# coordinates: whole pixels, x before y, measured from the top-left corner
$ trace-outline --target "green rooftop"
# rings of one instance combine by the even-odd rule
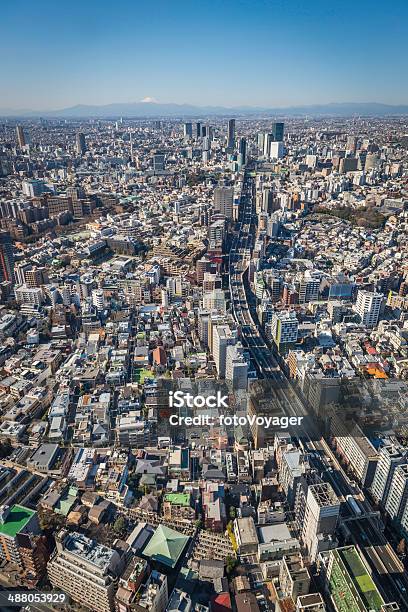
[[[362,609],[379,612],[384,602],[378,590],[361,559],[355,546],[350,546],[331,551],[336,558],[341,573],[346,573],[353,582],[347,585],[350,587],[352,583],[354,588],[350,590],[356,598],[357,595],[357,608],[350,604],[347,597],[346,588],[344,588],[348,581],[343,584],[339,580],[339,576],[333,573],[333,579],[330,580],[331,586],[334,590],[333,594],[340,610],[346,610]],[[358,600],[360,600],[360,606]]]
[[[54,508],[54,512],[61,515],[66,517],[69,513],[75,504],[77,499],[78,491],[76,487],[71,486],[60,498]]]
[[[152,537],[143,551],[143,555],[168,567],[173,568],[175,567],[189,539],[190,538],[174,530],[169,528],[161,524],[156,529],[156,530]]]
[[[2,534],[13,538],[22,530],[36,512],[22,506],[15,505],[10,508],[6,517],[3,521],[3,523],[0,519],[0,534]]]
[[[165,495],[164,499],[165,503],[167,501],[175,505],[186,506],[186,507],[190,505],[190,494],[186,493],[169,493]]]
[[[133,374],[134,382],[137,382],[141,384],[144,384],[145,380],[148,379],[153,379],[155,378],[155,374],[146,368],[136,368]]]

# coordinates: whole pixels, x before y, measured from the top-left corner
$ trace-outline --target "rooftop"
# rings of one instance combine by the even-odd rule
[[[112,557],[116,552],[111,549],[98,543],[94,540],[90,539],[79,533],[71,533],[64,539],[64,549],[69,552],[79,557],[88,563],[93,565],[102,570],[107,570],[110,564]]]
[[[347,573],[351,578],[355,589],[358,595],[368,610],[379,612],[383,603],[383,600],[378,591],[378,590],[363,563],[355,547],[351,546],[333,550],[332,552],[335,557],[341,569],[345,569]]]
[[[173,505],[188,506],[190,505],[190,495],[187,493],[169,493],[165,495],[164,500],[165,502],[169,502]]]
[[[36,512],[22,506],[14,505],[7,511],[6,509],[5,517],[2,522],[0,519],[0,533],[13,538],[19,533],[20,533]]]
[[[251,517],[240,518],[236,519],[236,523],[238,528],[242,544],[258,543],[258,538],[253,518]]]
[[[178,532],[163,525],[159,525],[150,541],[143,551],[144,555],[169,567],[174,568],[178,561],[189,539],[188,537]]]

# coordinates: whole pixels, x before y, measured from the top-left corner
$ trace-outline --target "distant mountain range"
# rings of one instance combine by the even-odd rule
[[[383,116],[408,115],[408,105],[391,105],[379,103],[335,103],[315,105],[267,108],[246,106],[239,107],[205,106],[197,106],[185,104],[146,102],[136,102],[134,103],[114,103],[106,105],[78,105],[54,111],[43,111],[0,109],[0,116],[6,117],[26,117],[95,118],[112,118],[123,117],[130,118],[163,117],[177,117],[181,118],[211,116],[278,116],[283,117],[308,116],[312,117],[331,116],[345,117],[350,116]]]

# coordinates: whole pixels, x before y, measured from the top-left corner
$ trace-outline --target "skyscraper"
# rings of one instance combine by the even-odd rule
[[[23,148],[26,144],[26,140],[24,131],[22,126],[18,125],[16,127],[17,140],[19,148]]]
[[[271,143],[273,142],[274,138],[273,134],[271,133],[266,133],[264,134],[263,143],[263,155],[268,158],[269,158],[270,154]]]
[[[7,281],[14,282],[14,258],[12,241],[9,233],[5,232],[0,232],[0,282]]]
[[[133,139],[132,132],[129,132],[130,150],[130,158],[132,162],[133,160]]]
[[[242,162],[244,166],[246,164],[247,146],[247,142],[245,138],[241,138],[239,142],[239,154],[242,155]]]
[[[235,145],[235,119],[230,119],[228,122],[228,130],[227,147],[233,149]]]
[[[313,301],[318,301],[321,281],[320,277],[315,277],[307,270],[303,275],[300,281],[299,286],[299,303],[307,303]]]
[[[282,122],[274,122],[272,125],[272,132],[274,141],[279,141],[279,142],[283,141],[284,137],[284,123]]]
[[[201,124],[202,123],[198,122],[196,124],[196,137],[199,138],[201,137]]]
[[[186,122],[188,123],[184,123],[184,137],[188,138],[192,138],[193,132],[192,127],[192,123],[190,122]]]
[[[277,159],[281,159],[283,157],[284,153],[284,147],[282,142],[280,141],[275,141],[277,142],[272,142],[270,146],[270,156],[271,160]]]
[[[153,156],[153,169],[155,173],[158,172],[163,172],[165,169],[165,153],[157,150]]]
[[[232,187],[217,187],[214,191],[214,210],[225,216],[225,217],[232,218],[233,207],[234,191]]]
[[[86,151],[86,146],[85,135],[82,133],[77,133],[76,138],[76,146],[77,154],[79,155],[83,155]]]

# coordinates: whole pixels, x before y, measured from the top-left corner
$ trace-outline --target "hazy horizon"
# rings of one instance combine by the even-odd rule
[[[408,106],[405,102],[391,104],[377,100],[363,101],[351,100],[340,102],[334,100],[305,104],[281,105],[268,104],[266,105],[257,105],[249,103],[244,105],[216,104],[209,103],[200,105],[191,103],[189,101],[181,102],[154,100],[145,100],[140,100],[121,101],[115,100],[102,104],[96,102],[82,103],[78,103],[58,108],[27,108],[13,108],[0,106],[0,112],[8,111],[13,112],[31,113],[42,112],[48,113],[59,112],[80,107],[101,107],[133,105],[145,105],[153,107],[158,106],[166,106],[195,107],[198,109],[215,108],[223,108],[227,110],[238,110],[247,108],[249,110],[269,110],[282,109],[282,110],[311,107],[323,106],[321,107],[348,105],[375,105],[395,107]]]

